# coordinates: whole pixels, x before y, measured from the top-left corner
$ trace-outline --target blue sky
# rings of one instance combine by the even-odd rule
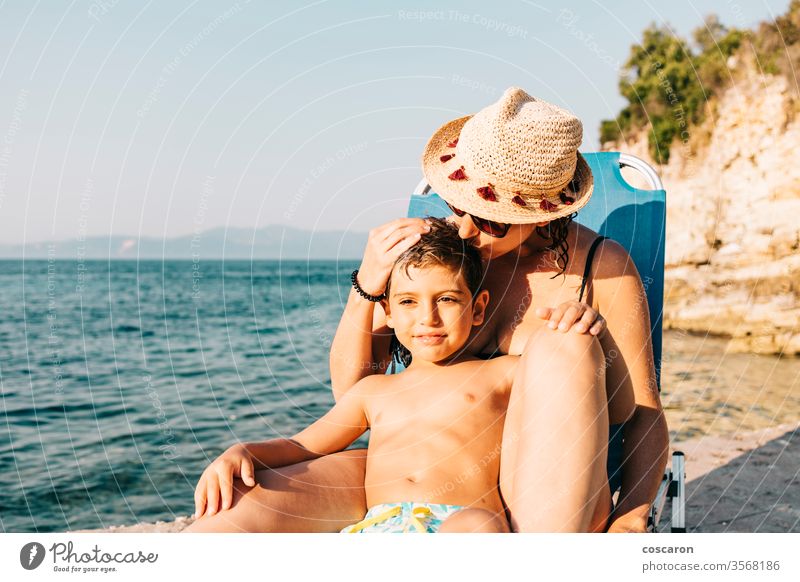
[[[785,11],[789,0],[700,0],[595,2],[591,1],[421,2],[290,1],[236,2],[99,0],[66,2],[18,0],[0,4],[0,244],[101,235],[179,236],[216,227],[256,228],[276,223],[311,229],[346,229],[363,231],[404,213],[407,196],[421,177],[418,158],[429,135],[445,121],[477,110],[497,99],[512,84],[575,112],[584,122],[584,150],[596,150],[599,120],[614,117],[624,103],[617,90],[618,68],[649,22],[667,23],[684,38],[712,11],[728,26],[750,27]]]

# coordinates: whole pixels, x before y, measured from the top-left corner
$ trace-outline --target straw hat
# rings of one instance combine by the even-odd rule
[[[582,140],[582,125],[579,119],[565,110],[529,95],[520,88],[512,87],[505,91],[500,100],[475,114],[454,120],[441,127],[427,143],[423,157],[423,173],[434,191],[455,207],[484,219],[515,224],[550,221],[573,213],[588,202],[593,190],[593,176],[585,160],[576,150]]]

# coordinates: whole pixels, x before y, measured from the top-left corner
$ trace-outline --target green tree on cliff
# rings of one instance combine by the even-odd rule
[[[669,160],[670,147],[675,139],[688,139],[690,125],[703,121],[705,102],[728,82],[727,60],[740,45],[742,40],[742,31],[728,29],[714,16],[710,16],[694,33],[695,49],[666,27],[653,24],[644,31],[642,42],[632,47],[619,81],[619,90],[628,102],[616,119],[603,121],[601,125],[601,142],[616,141],[626,133],[649,125],[650,131],[648,138],[650,154],[657,163],[665,163]]]
[[[761,74],[784,75],[797,91],[796,71],[800,69],[800,0],[792,0],[786,13],[777,17],[774,21],[761,23],[755,31],[728,29],[713,15],[706,18],[704,24],[692,33],[692,44],[675,35],[668,27],[652,25],[643,32],[642,42],[632,47],[620,77],[619,88],[628,103],[613,120],[606,120],[601,123],[601,143],[619,141],[626,133],[648,127],[649,151],[656,162],[665,163],[669,160],[670,148],[677,139],[687,140],[692,125],[702,122],[710,99],[719,94],[732,82],[734,73],[728,65],[730,57],[735,55],[738,61],[746,60]]]

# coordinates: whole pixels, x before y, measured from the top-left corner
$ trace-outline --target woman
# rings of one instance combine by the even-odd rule
[[[645,531],[648,510],[663,474],[668,450],[667,431],[656,384],[646,297],[639,275],[624,248],[571,221],[575,211],[587,203],[592,191],[592,174],[577,149],[583,135],[580,121],[569,113],[512,87],[498,102],[471,116],[454,120],[438,130],[427,144],[422,166],[429,184],[451,207],[460,235],[476,244],[487,262],[485,286],[490,292],[490,310],[485,324],[471,337],[470,346],[477,354],[521,354],[506,418],[501,456],[500,487],[514,531]],[[334,531],[364,514],[364,454],[356,449],[276,471],[263,470],[252,475],[227,461],[225,453],[213,463],[195,494],[198,506],[208,505],[210,516],[197,521],[186,531]],[[331,373],[334,396],[338,398],[365,375],[384,372],[390,361],[390,334],[377,303],[396,257],[416,242],[427,223],[418,219],[401,219],[373,230],[331,350]],[[620,474],[607,474],[608,457],[623,458],[620,495],[615,507],[610,500]],[[214,515],[221,497],[223,512]]]

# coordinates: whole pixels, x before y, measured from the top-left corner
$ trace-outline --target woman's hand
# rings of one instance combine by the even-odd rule
[[[196,508],[195,518],[200,518],[204,513],[210,516],[217,512],[221,497],[222,505],[220,511],[229,509],[232,503],[233,493],[233,477],[239,477],[249,487],[255,486],[253,458],[244,444],[237,444],[230,447],[207,467],[200,478],[196,487],[194,496]]]
[[[429,231],[430,227],[424,219],[416,218],[403,218],[387,223],[370,231],[368,240],[363,259],[358,274],[358,283],[364,291],[372,295],[379,295],[384,292],[395,261],[402,253],[419,241],[421,234]]]
[[[573,328],[580,333],[589,333],[595,336],[600,336],[606,329],[605,319],[595,310],[585,303],[574,300],[570,300],[555,308],[543,307],[536,308],[536,315],[540,318],[549,321],[548,328],[565,332]]]
[[[646,533],[647,529],[647,520],[637,516],[623,515],[613,520],[606,533]]]

